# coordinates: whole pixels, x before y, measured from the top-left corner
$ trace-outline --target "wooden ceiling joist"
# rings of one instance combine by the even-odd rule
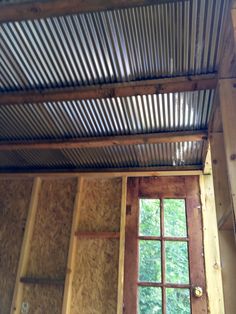
[[[97,99],[120,97],[126,97],[131,96],[161,94],[167,93],[182,92],[201,90],[214,89],[217,84],[217,76],[213,74],[211,75],[187,76],[183,77],[149,80],[145,80],[133,82],[98,85],[66,89],[55,89],[47,91],[35,91],[19,92],[0,94],[0,106],[15,104],[40,103],[45,102],[70,101],[76,100]]]
[[[58,16],[67,15],[90,12],[110,10],[118,9],[141,6],[150,5],[168,2],[172,2],[177,0],[114,0],[72,0],[68,1],[62,0],[35,1],[31,1],[26,3],[8,4],[1,5],[0,10],[0,22],[18,21],[25,20],[39,19],[54,16]]]
[[[68,149],[108,147],[108,146],[127,145],[150,144],[166,143],[170,143],[192,141],[201,141],[207,139],[207,130],[198,130],[196,131],[190,131],[168,132],[145,134],[132,135],[112,136],[74,139],[42,141],[38,141],[10,143],[0,143],[0,151],[30,150],[35,149],[41,150],[56,149]]]

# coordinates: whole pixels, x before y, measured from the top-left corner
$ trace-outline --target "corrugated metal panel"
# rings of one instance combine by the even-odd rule
[[[174,143],[143,145],[121,146],[99,148],[77,149],[38,151],[40,150],[9,152],[0,152],[0,169],[25,169],[29,168],[34,169],[75,169],[73,168],[80,169],[92,168],[96,169],[103,168],[148,167],[155,166],[172,166],[195,165],[202,163],[202,158],[203,142],[184,142],[180,143]]]
[[[57,139],[101,136],[143,133],[150,133],[162,131],[190,130],[205,129],[207,126],[212,107],[214,91],[207,90],[205,91],[200,91],[170,94],[156,95],[138,96],[97,100],[77,101],[53,103],[15,105],[0,106],[0,140],[5,141],[30,140],[37,139]]]
[[[96,84],[100,83],[117,82],[189,74],[207,73],[216,71],[219,58],[219,44],[223,18],[227,0],[190,0],[143,7],[85,14],[21,22],[3,23],[0,28],[1,44],[0,91],[5,91],[53,88]]]

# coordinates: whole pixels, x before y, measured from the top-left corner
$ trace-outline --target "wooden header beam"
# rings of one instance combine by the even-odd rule
[[[83,171],[80,169],[75,169],[43,170],[39,171],[38,169],[19,169],[12,172],[9,170],[0,170],[0,180],[6,180],[6,178],[22,179],[31,178],[37,177],[45,179],[58,178],[65,178],[90,177],[95,178],[97,177],[102,178],[123,177],[121,176],[134,177],[147,177],[154,176],[152,177],[167,176],[197,176],[203,174],[203,165],[189,165],[185,166],[167,166],[147,167],[115,168],[91,169],[84,169]]]
[[[118,97],[123,97],[143,95],[148,95],[170,93],[191,91],[211,89],[215,89],[217,84],[217,76],[214,74],[210,75],[189,76],[170,78],[165,79],[145,80],[133,82],[98,85],[91,86],[57,90],[55,89],[48,91],[35,91],[19,92],[0,94],[0,106],[15,104],[37,103],[48,102],[66,101],[109,98]]]
[[[141,6],[158,4],[162,3],[180,1],[178,0],[113,0],[72,0],[68,1],[62,0],[48,1],[33,1],[26,3],[9,4],[5,4],[0,6],[0,22],[5,22],[27,20],[38,19],[45,18],[53,16],[58,16],[74,14],[90,12],[111,10],[118,9]]]
[[[82,138],[74,140],[68,140],[59,141],[55,140],[47,141],[34,141],[30,142],[8,143],[0,143],[0,151],[8,151],[38,149],[42,150],[55,149],[67,149],[103,147],[122,145],[154,144],[163,143],[183,142],[190,141],[201,141],[207,139],[207,130],[198,130],[196,131],[189,131],[169,132],[146,134],[132,135],[114,136],[106,137],[86,138]]]

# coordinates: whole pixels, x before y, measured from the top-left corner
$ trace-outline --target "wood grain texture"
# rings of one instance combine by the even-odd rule
[[[217,227],[216,213],[214,195],[212,176],[210,175],[201,175],[200,179],[201,203],[202,207],[203,231],[204,248],[205,262],[206,282],[207,286],[208,308],[208,313],[217,314],[225,314],[224,305],[222,282],[221,264],[219,248],[219,243]]]
[[[121,182],[121,178],[99,179],[84,179],[83,186],[82,197],[80,211],[79,223],[78,232],[99,231],[103,232],[112,231],[119,231],[120,221],[121,193],[122,186]]]
[[[37,212],[36,222],[31,247],[27,276],[32,277],[50,277],[52,278],[65,277],[66,269],[68,247],[69,245],[70,232],[73,210],[73,204],[75,195],[76,183],[76,179],[68,179],[64,180],[45,180],[42,184]]]
[[[0,106],[5,106],[11,104],[35,103],[65,101],[69,101],[91,99],[98,99],[119,97],[123,97],[143,95],[149,95],[189,91],[213,89],[217,86],[217,76],[209,74],[211,75],[190,76],[171,78],[149,80],[133,81],[135,82],[117,83],[74,88],[44,91],[34,91],[3,94],[0,99]],[[1,20],[2,9],[0,11],[0,18]]]
[[[119,249],[119,243],[116,239],[109,240],[107,239],[89,240],[79,239],[76,261],[76,267],[72,287],[72,297],[71,314],[115,314],[117,309],[117,293],[118,271]]]
[[[23,142],[12,142],[8,143],[0,142],[0,151],[16,151],[20,149],[29,150],[36,149],[45,150],[50,149],[54,150],[63,149],[73,149],[86,148],[103,147],[107,147],[125,145],[134,145],[151,144],[168,143],[172,143],[192,141],[199,141],[206,140],[208,135],[206,130],[196,130],[194,131],[187,131],[165,132],[146,134],[130,135],[114,136],[98,137],[82,138],[74,139],[56,140],[44,141],[46,140]]]
[[[18,263],[24,231],[30,200],[33,181],[28,179],[17,180],[11,179],[13,180],[1,180],[0,183],[0,314],[9,314],[12,300],[16,276]]]

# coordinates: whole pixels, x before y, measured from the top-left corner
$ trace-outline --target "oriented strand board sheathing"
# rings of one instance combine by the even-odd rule
[[[72,287],[72,297],[71,314],[115,314],[117,305],[117,291],[118,269],[119,240],[113,239],[112,240],[102,239],[90,240],[86,239],[79,239],[76,261],[76,267]]]
[[[22,302],[23,302],[27,303],[29,309],[28,314],[61,314],[62,303],[63,295],[63,287],[56,286],[52,286],[48,285],[49,286],[35,285],[25,285],[23,294],[24,296]]]
[[[122,182],[121,178],[110,178],[108,179],[85,179],[83,184],[82,197],[79,220],[79,231],[119,231],[120,221],[121,194]]]
[[[27,275],[31,277],[40,277],[61,278],[65,277],[69,242],[73,211],[74,200],[76,189],[76,179],[55,179],[53,180],[45,180],[42,184],[37,211],[34,230],[29,259],[29,263]]]
[[[33,181],[28,179],[24,180],[0,180],[0,314],[9,314],[12,300],[18,264],[22,242],[24,233],[24,229],[27,217],[31,195]]]

